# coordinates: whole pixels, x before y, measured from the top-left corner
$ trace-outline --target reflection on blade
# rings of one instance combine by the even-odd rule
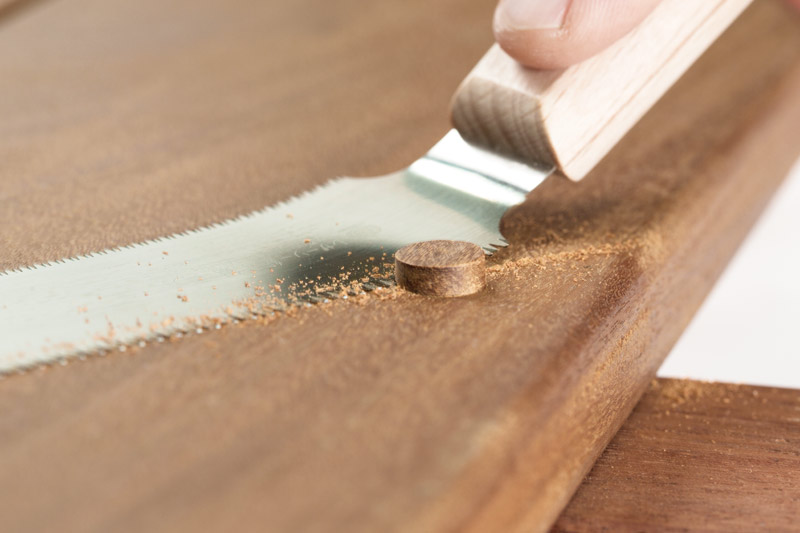
[[[213,226],[119,249],[0,274],[0,372],[75,355],[86,354],[255,315],[269,314],[291,305],[317,302],[391,284],[393,253],[407,243],[435,239],[465,240],[481,245],[488,253],[504,243],[498,229],[500,218],[509,206],[522,202],[528,187],[451,165],[439,158],[423,158],[408,170],[387,177],[368,179],[339,179],[279,205]],[[529,169],[531,189],[545,176]]]

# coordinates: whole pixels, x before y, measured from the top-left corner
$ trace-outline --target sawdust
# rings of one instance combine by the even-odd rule
[[[394,284],[394,263],[385,251],[380,256],[372,255],[349,267],[342,266],[339,273],[326,279],[320,276],[288,282],[284,279],[278,279],[271,285],[244,280],[244,286],[253,290],[252,296],[232,303],[225,310],[226,317],[202,316],[184,319],[186,326],[171,334],[157,334],[175,326],[175,317],[162,318],[148,326],[151,337],[124,344],[115,341],[115,333],[112,327],[103,339],[109,347],[96,351],[97,355],[106,355],[109,351],[124,346],[141,349],[149,343],[175,342],[190,334],[201,334],[206,331],[240,327],[244,324],[267,325],[282,317],[302,320],[304,309],[313,306],[327,313],[341,312],[342,304],[363,306],[375,301],[392,301],[404,296],[415,297]],[[506,276],[519,277],[523,271],[532,271],[550,275],[555,272],[567,275],[576,283],[585,280],[591,266],[582,264],[592,257],[637,253],[641,247],[635,240],[626,240],[598,245],[590,245],[530,248],[515,246],[501,249],[488,259],[487,280],[489,284],[500,282]],[[187,303],[188,295],[178,293],[178,298]],[[233,270],[230,275],[237,276],[240,272]],[[352,257],[353,251],[347,251],[347,257]]]
[[[702,399],[708,395],[712,389],[707,385],[712,382],[705,382],[690,380],[676,380],[662,383],[658,378],[651,381],[651,388],[657,391],[661,396],[673,409]]]
[[[706,410],[710,404],[726,411],[733,405],[740,406],[767,403],[767,395],[762,395],[757,387],[741,384],[685,379],[654,379],[651,383],[650,388],[651,392],[656,394],[659,408],[662,413],[667,416],[673,416],[680,414],[692,413],[698,406]]]
[[[522,247],[510,247],[500,250],[490,258],[487,268],[487,283],[490,285],[510,276],[518,280],[523,279],[524,272],[533,272],[534,279],[541,276],[565,278],[574,283],[587,282],[594,274],[594,264],[589,260],[599,257],[640,257],[641,244],[636,240],[625,240],[617,242],[611,242],[595,245],[581,243],[580,246],[569,247],[565,246],[552,250],[545,248],[526,249]]]

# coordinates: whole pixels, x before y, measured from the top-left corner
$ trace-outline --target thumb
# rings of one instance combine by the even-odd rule
[[[526,66],[545,69],[564,68],[598,53],[634,28],[650,13],[660,0],[501,0],[495,13],[494,24],[495,37],[500,45],[507,53]]]

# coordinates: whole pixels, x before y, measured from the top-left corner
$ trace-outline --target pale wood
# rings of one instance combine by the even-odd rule
[[[469,142],[538,166],[553,167],[572,180],[580,180],[603,158],[644,114],[749,4],[751,0],[663,0],[641,25],[600,54],[562,71],[533,70],[521,66],[495,44],[465,80],[454,97],[452,111],[453,124]]]
[[[781,3],[761,2],[739,21],[580,185],[550,179],[502,221],[511,247],[490,258],[487,289],[469,298],[443,299],[389,292],[308,308],[263,322],[250,323],[3,379],[0,389],[0,531],[534,531],[548,528],[617,428],[798,154],[797,125],[800,121],[800,31]],[[252,2],[248,0],[72,0],[46,3],[0,29],[0,122],[0,258],[5,266],[99,249],[227,218],[321,184],[332,176],[391,172],[420,155],[447,131],[446,106],[453,87],[488,45],[494,0],[429,0]]]
[[[485,252],[476,244],[460,241],[445,241],[439,240],[411,244],[398,250],[395,255],[395,265],[396,281],[400,287],[415,293],[443,297],[454,297],[470,295],[483,290],[486,284]]]
[[[628,419],[601,456],[554,527],[553,532],[589,533],[599,531],[627,532],[656,531],[695,531],[729,533],[749,533],[757,531],[797,531],[800,498],[800,390],[675,380],[658,380],[653,383]]]

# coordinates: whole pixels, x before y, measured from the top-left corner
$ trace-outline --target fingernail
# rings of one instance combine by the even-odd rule
[[[557,29],[562,27],[571,0],[502,0],[497,8],[494,23],[497,30],[524,30]]]

